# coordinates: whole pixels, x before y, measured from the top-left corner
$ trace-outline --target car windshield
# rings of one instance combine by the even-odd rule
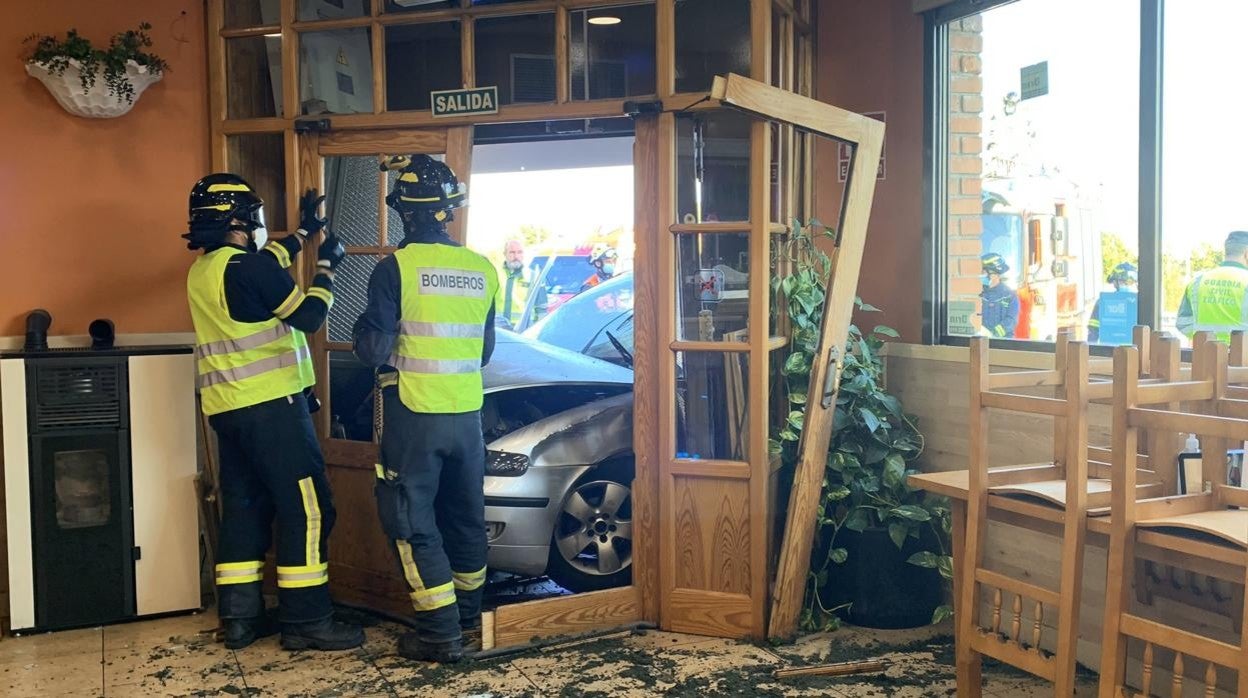
[[[547,290],[554,293],[576,293],[593,271],[585,256],[577,255],[559,255],[554,257],[543,283]],[[539,273],[549,258],[545,256],[534,257],[530,265],[534,270],[535,276]]]
[[[573,297],[523,333],[527,337],[552,344],[573,351],[603,358],[616,355],[604,330],[608,330],[627,347],[632,347],[632,323],[623,324],[620,319],[632,316],[634,298],[632,274],[626,273],[609,280]],[[596,351],[595,346],[605,344],[604,351]],[[628,335],[621,337],[621,330]]]

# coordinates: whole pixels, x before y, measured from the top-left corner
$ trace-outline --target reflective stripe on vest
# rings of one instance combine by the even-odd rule
[[[199,377],[199,385],[201,389],[222,383],[238,383],[246,379],[289,366],[295,366],[311,358],[308,346],[299,346],[279,355],[257,360],[245,365],[233,368],[202,372]]]
[[[400,333],[409,336],[455,338],[484,338],[484,324],[464,324],[405,321],[400,323]]]
[[[522,318],[527,307],[530,285],[520,272],[511,273],[504,264],[497,300],[496,311],[499,317],[506,318],[513,327],[517,326]]]
[[[1248,270],[1238,266],[1225,265],[1202,273],[1193,282],[1188,291],[1188,298],[1192,308],[1195,332],[1203,331],[1216,333],[1218,341],[1228,342],[1232,331],[1248,328],[1248,305],[1245,301],[1245,296],[1248,291]]]
[[[203,413],[210,415],[243,408],[300,392],[315,383],[310,352],[305,335],[275,317],[259,323],[239,322],[230,317],[225,295],[225,271],[231,258],[248,253],[240,249],[225,247],[206,254],[196,260],[188,274],[187,293],[197,340],[196,359]]]
[[[484,345],[485,321],[494,304],[498,289],[497,272],[484,257],[463,247],[438,244],[409,244],[394,254],[400,272],[401,294],[399,337],[389,363],[398,370],[400,399],[408,409],[418,413],[456,414],[479,410],[482,404],[481,357]]]

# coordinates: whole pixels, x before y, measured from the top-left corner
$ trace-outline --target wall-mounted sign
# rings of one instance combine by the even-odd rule
[[[976,313],[976,303],[972,301],[949,301],[947,305],[947,333],[952,336],[975,336],[977,332],[974,322],[974,317]]]
[[[846,182],[853,153],[853,149],[850,145],[841,143],[838,147],[838,182]],[[881,144],[881,149],[877,173],[877,180],[884,180],[886,173],[886,161],[884,144]],[[886,112],[881,111],[877,112],[866,112],[862,115],[884,122],[886,121]]]
[[[445,117],[486,114],[493,114],[498,112],[498,91],[496,86],[466,89],[437,91],[431,91],[432,117]]]
[[[1047,95],[1049,91],[1048,68],[1047,60],[1039,63],[1022,67],[1020,71],[1021,75],[1021,99],[1025,100],[1040,96]]]
[[[704,302],[717,302],[721,300],[724,288],[725,276],[723,271],[718,269],[700,269],[697,277],[699,301]]]
[[[1098,343],[1117,346],[1128,345],[1133,342],[1133,330],[1138,321],[1138,294],[1127,291],[1101,292],[1098,303],[1098,316],[1101,324]]]

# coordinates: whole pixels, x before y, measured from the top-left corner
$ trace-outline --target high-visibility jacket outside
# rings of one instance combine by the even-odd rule
[[[399,398],[407,408],[417,413],[456,414],[479,410],[483,403],[481,367],[486,322],[498,291],[498,278],[495,270],[486,258],[466,248],[451,245],[418,243],[405,245],[394,253],[399,269],[401,285],[399,337],[390,364],[399,371]]]
[[[310,351],[304,334],[276,317],[262,322],[240,322],[231,318],[225,294],[225,271],[229,260],[236,255],[247,254],[243,249],[223,247],[198,257],[188,273],[187,292],[196,338],[196,360],[202,408],[205,414],[211,415],[252,406],[270,400],[299,393],[315,383]]]
[[[496,317],[506,318],[512,329],[519,327],[524,316],[531,288],[531,283],[524,276],[523,270],[513,271],[504,266],[497,296],[497,304]]]
[[[1215,333],[1219,341],[1229,342],[1231,331],[1248,329],[1248,268],[1234,262],[1224,262],[1222,266],[1200,273],[1186,289],[1177,319],[1177,328],[1189,337],[1198,332],[1206,331]]]

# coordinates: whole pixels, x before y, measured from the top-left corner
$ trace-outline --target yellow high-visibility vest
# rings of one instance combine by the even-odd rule
[[[404,405],[416,413],[457,414],[479,410],[483,403],[481,361],[484,344],[485,323],[498,291],[497,273],[486,258],[463,247],[440,244],[409,244],[394,253],[400,273],[401,294],[399,338],[390,362],[399,372],[399,396]]]
[[[187,282],[188,299],[196,335],[196,359],[202,407],[205,414],[211,415],[247,407],[274,399],[299,393],[315,383],[310,351],[304,334],[275,317],[256,323],[239,322],[231,318],[226,301],[224,281],[226,266],[231,258],[247,252],[231,247],[223,247],[198,258],[191,267]]]
[[[1186,290],[1194,321],[1192,333],[1206,331],[1215,333],[1219,341],[1229,342],[1231,331],[1248,329],[1248,270],[1236,264],[1226,264],[1201,273]]]
[[[530,288],[530,282],[524,278],[523,270],[513,273],[504,266],[497,296],[496,312],[498,317],[507,319],[513,328],[518,327],[526,309]]]

